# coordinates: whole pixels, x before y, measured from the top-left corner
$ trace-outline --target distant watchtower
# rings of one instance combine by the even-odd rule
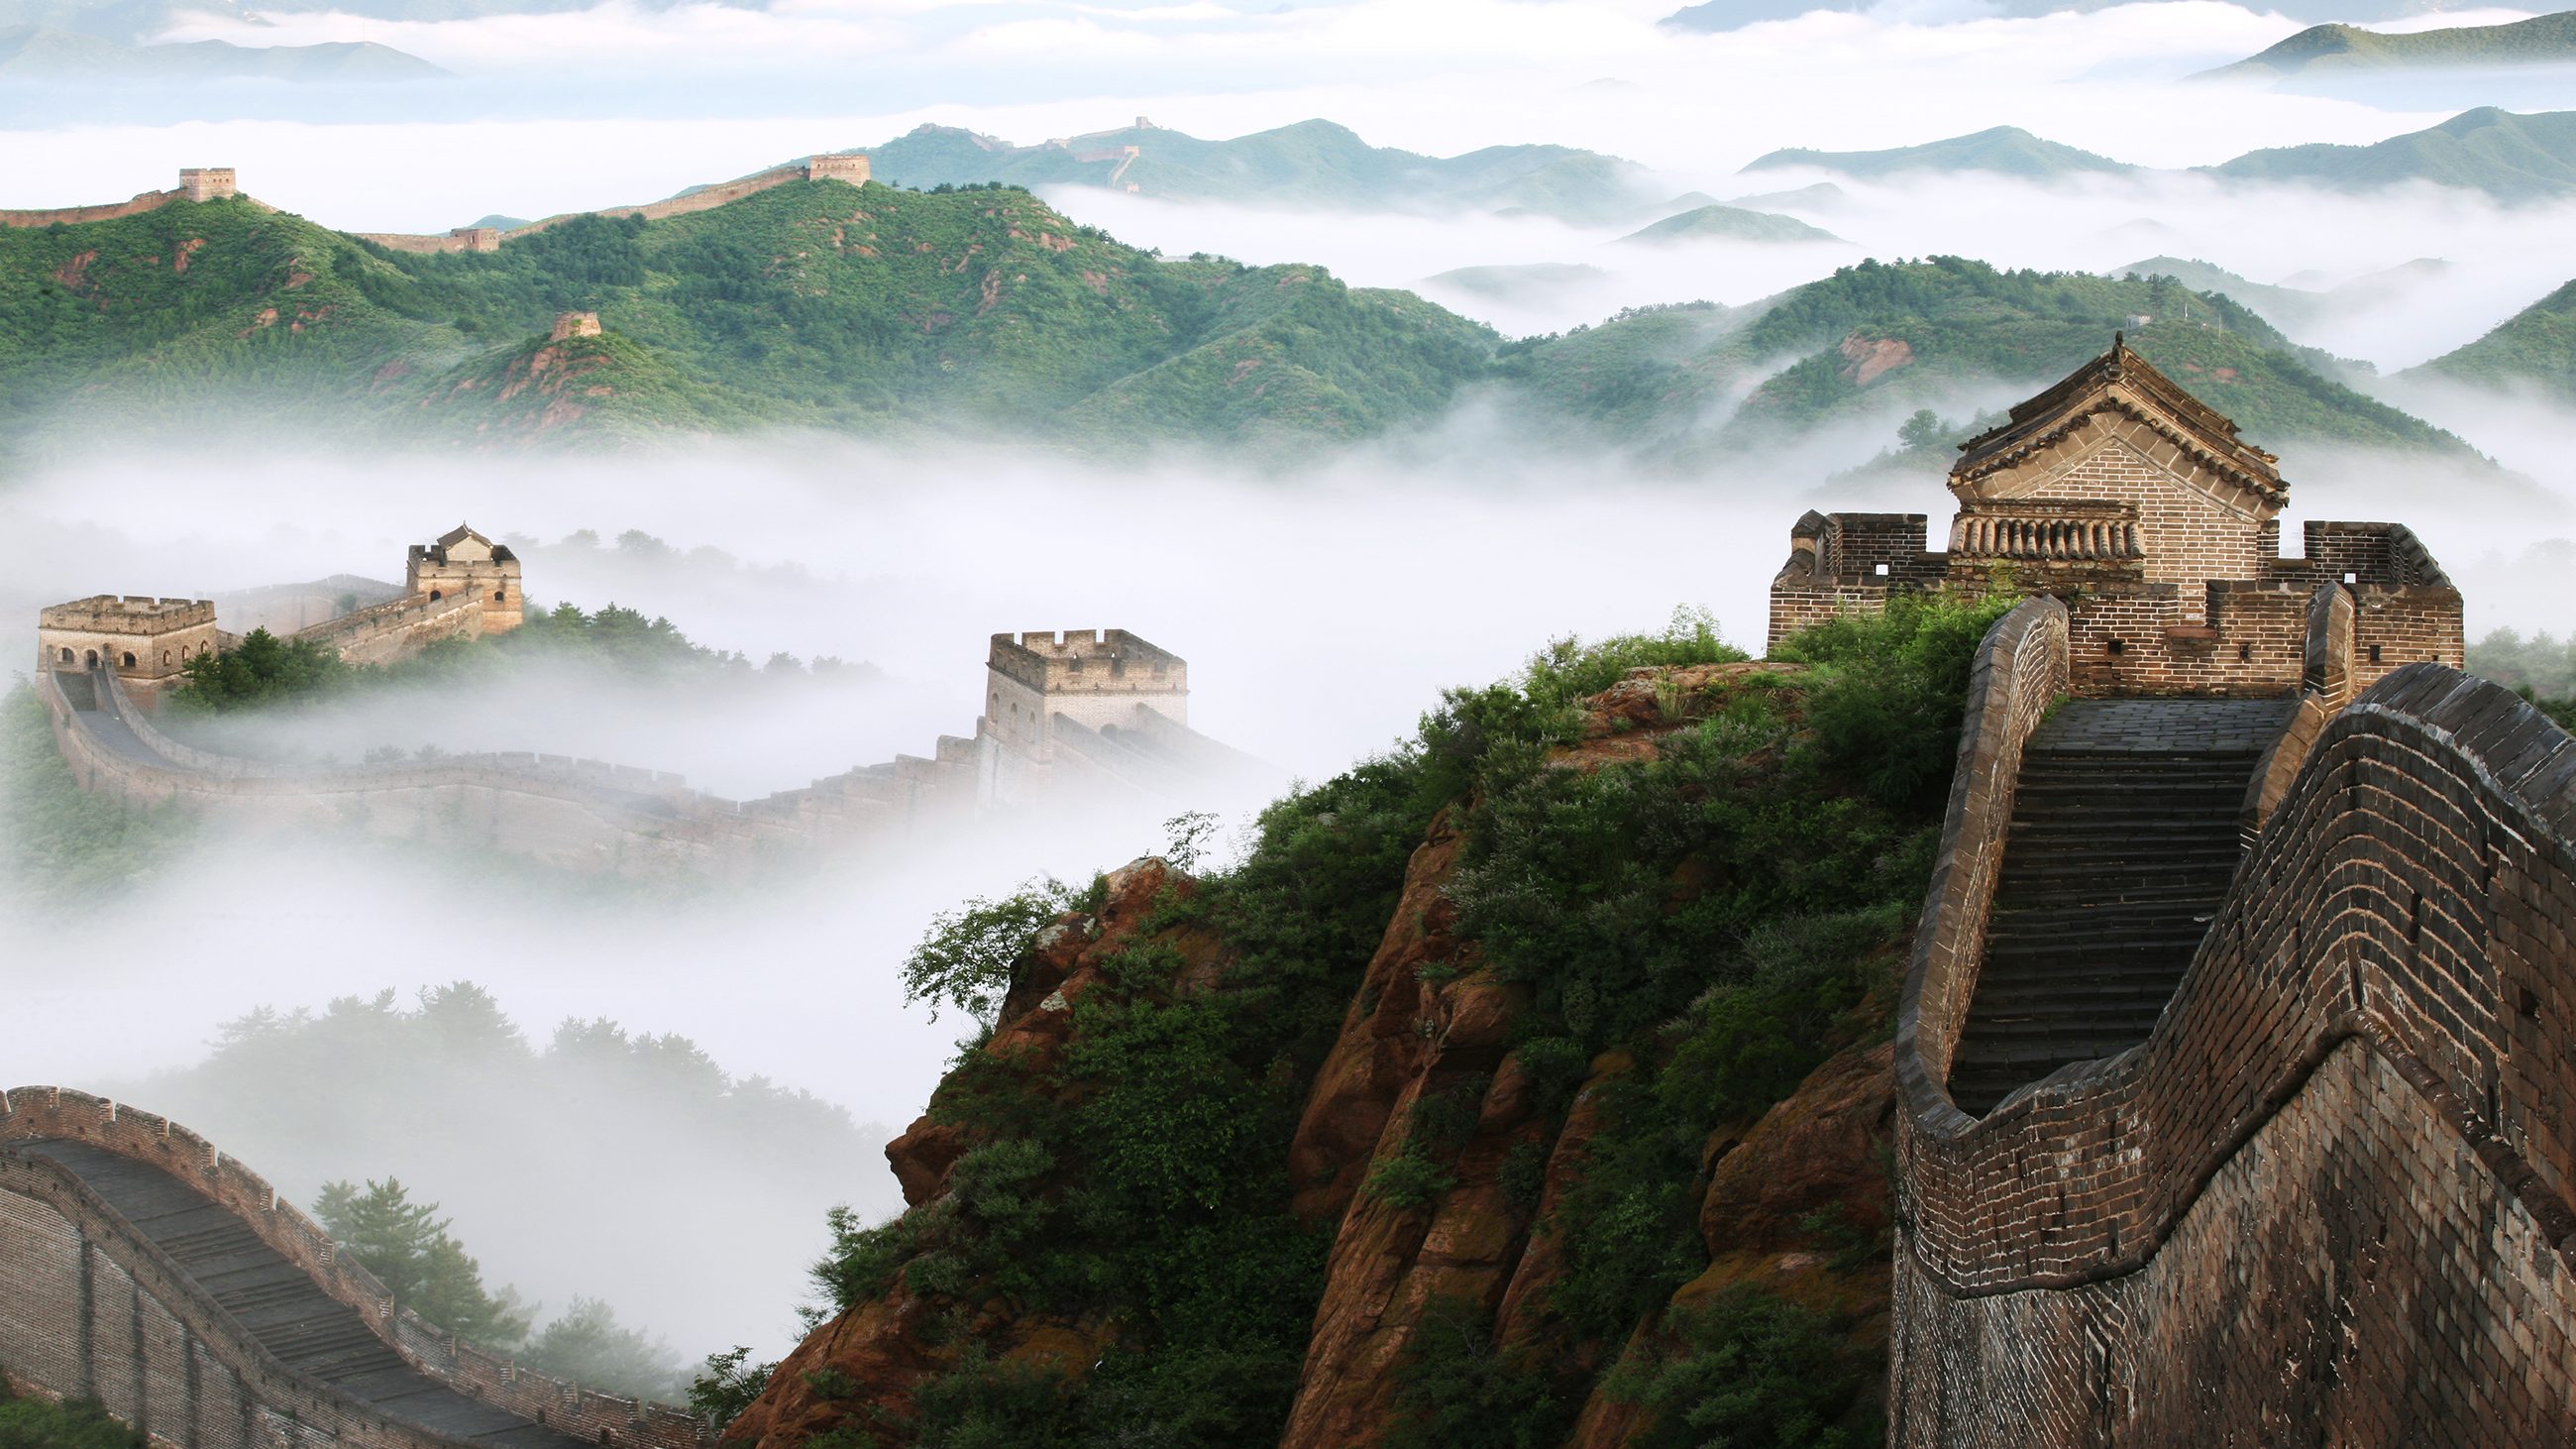
[[[185,200],[196,203],[238,195],[236,172],[233,167],[211,167],[207,168],[183,168],[180,172],[180,191]]]
[[[871,176],[870,158],[863,154],[839,154],[835,155],[816,155],[809,160],[806,167],[806,180],[835,180],[858,186],[867,185]]]
[[[1041,761],[1051,760],[1066,734],[1114,734],[1151,727],[1150,715],[1177,725],[1187,725],[1187,662],[1121,629],[993,635],[988,662],[988,708],[979,730],[1016,753]]]
[[[470,592],[484,601],[482,633],[487,636],[515,629],[523,620],[522,565],[511,551],[461,524],[429,544],[410,547],[406,567],[406,588],[411,595],[426,595],[435,600]]]
[[[114,671],[136,703],[152,709],[164,693],[184,683],[183,666],[197,655],[216,652],[215,605],[210,601],[106,594],[41,609],[38,634],[39,670],[79,674],[101,667]]]

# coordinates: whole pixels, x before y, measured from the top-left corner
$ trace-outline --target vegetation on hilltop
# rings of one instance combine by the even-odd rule
[[[2576,400],[2576,281],[2572,281],[2528,307],[2478,339],[2410,371],[2409,376],[2427,376],[2499,388],[2528,387],[2560,399]]]
[[[394,254],[241,200],[176,204],[122,220],[0,232],[0,396],[19,423],[58,407],[71,425],[213,396],[256,397],[302,426],[434,438],[598,440],[777,423],[896,433],[971,425],[1005,436],[1075,438],[1101,443],[1353,436],[1445,402],[1456,385],[1481,375],[1493,338],[1485,329],[1404,294],[1352,290],[1315,268],[1165,261],[1067,221],[1024,191],[1002,188],[928,194],[800,180],[715,209],[661,221],[578,216],[490,253]],[[552,317],[567,309],[599,312],[606,335],[543,342]]]
[[[170,695],[170,705],[181,714],[225,714],[431,681],[449,685],[489,678],[526,665],[597,667],[628,678],[701,686],[713,678],[741,679],[872,669],[821,656],[808,664],[782,651],[755,668],[749,656],[696,644],[668,620],[611,603],[592,613],[570,604],[528,607],[518,629],[480,638],[453,637],[434,640],[402,659],[380,665],[349,664],[327,643],[301,638],[281,639],[256,628],[231,650],[197,656],[183,666],[188,685]]]
[[[160,408],[173,420],[217,397],[282,397],[275,414],[301,428],[520,447],[555,440],[596,444],[779,424],[909,436],[1040,438],[1102,452],[1189,441],[1271,461],[1435,418],[1470,388],[1492,388],[1537,437],[1663,450],[1685,461],[1796,439],[1862,413],[1936,403],[1965,386],[2042,387],[2099,350],[2136,315],[2136,346],[2262,438],[2462,450],[2459,441],[2338,385],[2335,359],[2296,347],[2243,306],[2157,278],[2008,271],[1957,258],[1862,263],[1751,308],[1640,307],[1592,328],[1511,343],[1410,293],[1351,288],[1314,266],[1161,259],[1064,220],[1026,192],[1001,187],[927,194],[799,181],[668,221],[577,217],[489,253],[391,254],[238,201],[176,205],[121,221],[0,233],[0,410],[27,424],[50,407],[63,428]],[[549,321],[565,309],[597,312],[604,334],[547,341]]]
[[[1276,1440],[1308,1359],[1334,1235],[1367,1213],[1427,1222],[1455,1192],[1478,1191],[1468,1211],[1563,1258],[1555,1280],[1504,1329],[1489,1300],[1438,1305],[1406,1351],[1390,1444],[1552,1445],[1596,1392],[1661,1423],[1659,1442],[1873,1443],[1884,1340],[1861,1326],[1887,1247],[1875,1230],[1828,1213],[1801,1230],[1835,1256],[1839,1299],[1729,1287],[1697,1228],[1707,1149],[1793,1092],[1816,1064],[1885,1032],[1898,949],[1925,886],[1973,648],[2002,602],[1901,608],[1802,635],[1773,667],[1750,665],[1694,618],[1660,635],[1552,646],[1511,683],[1450,693],[1404,747],[1270,806],[1239,865],[1158,889],[1141,924],[1082,946],[1143,877],[1125,871],[1070,902],[1048,895],[945,917],[912,965],[914,994],[970,1004],[994,1002],[994,961],[1020,958],[999,1034],[961,1060],[908,1140],[944,1143],[945,1189],[880,1227],[841,1214],[817,1278],[844,1319],[808,1345],[857,1342],[893,1314],[919,1315],[903,1384],[805,1355],[775,1372],[765,1401],[832,1444],[1231,1445]],[[1369,1019],[1388,940],[1409,929],[1432,938],[1405,990],[1488,993],[1508,1021],[1491,1071],[1446,1070],[1411,1099],[1398,1152],[1380,1151],[1349,1220],[1294,1209],[1314,1185],[1285,1171],[1325,1055]],[[1076,1346],[1036,1356],[1009,1347],[1030,1334]],[[1085,962],[1042,1004],[1064,951]],[[1550,1151],[1566,1131],[1590,1140],[1581,1152]],[[1044,1020],[1067,1001],[1061,1047]],[[1534,1113],[1506,1139],[1486,1124]]]

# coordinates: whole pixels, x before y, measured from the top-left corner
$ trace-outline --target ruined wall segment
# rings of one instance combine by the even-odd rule
[[[1965,998],[1976,953],[1962,950],[1974,883],[1936,879],[1898,1021],[1899,1191],[1893,1441],[1908,1445],[2322,1442],[2361,1446],[2567,1443],[2576,1429],[2576,1101],[2576,940],[2576,741],[2503,689],[2420,662],[2389,675],[2322,729],[2150,1039],[2128,1053],[2067,1069],[1972,1120],[1946,1097],[1944,1001]],[[1962,769],[1942,856],[1964,855],[1998,787]],[[2008,708],[1990,697],[2013,681],[1998,669],[1983,675],[1971,720]]]

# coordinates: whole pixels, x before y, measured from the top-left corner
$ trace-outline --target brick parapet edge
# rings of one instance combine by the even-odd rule
[[[277,1360],[164,1251],[135,1232],[83,1181],[57,1164],[36,1157],[0,1153],[0,1191],[39,1202],[68,1221],[88,1248],[102,1254],[158,1304],[260,1404],[336,1441],[382,1449],[453,1449],[455,1441],[389,1418],[354,1397],[296,1372]],[[33,1388],[56,1400],[76,1395],[76,1389],[11,1377],[8,1382],[15,1389]]]
[[[2576,1268],[2576,1126],[2561,1108],[2576,1097],[2576,1067],[2562,1027],[2576,1011],[2576,985],[2563,970],[2575,908],[2576,741],[2507,690],[2425,663],[2393,673],[2329,725],[2262,837],[2149,1041],[2115,1058],[2068,1068],[1971,1120],[1936,1086],[1910,1023],[1900,1020],[1900,1220],[1913,1266],[1955,1297],[2077,1285],[2132,1271],[2149,1259],[2207,1182],[2338,1044],[2357,1036],[2400,1066],[2534,1217],[2547,1226],[2557,1255]],[[1948,901],[1928,907],[1923,935],[1944,933]],[[1939,983],[1908,981],[1909,1004]],[[1954,963],[1918,953],[1917,972]]]
[[[2022,602],[1989,628],[1972,667],[1969,695],[1942,834],[1898,1014],[1896,1065],[1898,1090],[1909,1116],[1923,1120],[1968,1122],[1945,1091],[1950,1062],[1974,989],[1997,870],[2001,862],[2024,745],[2069,684],[2068,612],[2054,597],[2038,596]]]
[[[75,1089],[35,1085],[0,1092],[0,1143],[44,1138],[80,1141],[167,1171],[219,1203],[336,1300],[355,1308],[368,1327],[423,1373],[481,1400],[566,1432],[614,1445],[696,1449],[705,1436],[702,1421],[685,1409],[590,1390],[517,1366],[512,1359],[463,1341],[408,1309],[395,1310],[391,1293],[365,1268],[340,1258],[335,1240],[267,1181],[184,1126]],[[368,1405],[282,1366],[193,1280],[70,1173],[35,1157],[0,1154],[0,1186],[32,1195],[76,1222],[175,1315],[181,1317],[245,1379],[278,1386],[277,1408],[308,1402],[378,1431],[367,1443],[448,1446],[458,1441],[390,1421]]]
[[[2352,596],[2341,584],[2321,584],[2311,594],[2301,685],[2293,718],[2258,763],[2240,811],[2240,831],[2249,851],[2297,776],[2326,725],[2349,704],[2352,694],[2356,614]]]

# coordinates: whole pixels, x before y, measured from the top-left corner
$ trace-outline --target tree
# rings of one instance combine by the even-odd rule
[[[175,702],[207,713],[256,706],[327,692],[347,685],[360,672],[328,646],[308,639],[280,639],[259,627],[228,652],[199,654],[182,665],[190,686],[175,697]]]
[[[398,1308],[409,1307],[437,1325],[491,1347],[510,1349],[526,1337],[530,1322],[511,1289],[494,1296],[483,1286],[478,1263],[447,1232],[449,1221],[437,1217],[438,1203],[414,1203],[397,1177],[368,1182],[363,1191],[347,1181],[326,1182],[315,1204],[315,1216],[345,1251],[384,1284]]]
[[[1948,428],[1934,411],[1928,409],[1918,409],[1898,428],[1898,438],[1908,451],[1923,451],[1937,447],[1943,440]]]
[[[777,1362],[752,1363],[750,1347],[738,1345],[730,1351],[710,1353],[705,1360],[702,1371],[693,1376],[688,1386],[688,1405],[705,1422],[719,1431],[736,1419],[755,1401],[777,1367]]]
[[[907,1000],[931,1003],[935,1022],[939,1004],[951,1006],[990,1026],[1010,988],[1014,966],[1039,932],[1071,904],[1071,892],[1060,881],[1048,877],[1024,883],[1018,891],[999,899],[972,898],[956,909],[935,915],[930,929],[902,965]]]
[[[642,1330],[621,1327],[612,1309],[605,1301],[576,1296],[563,1314],[545,1327],[521,1353],[523,1363],[569,1382],[666,1402],[687,1388],[679,1362],[665,1341]]]

